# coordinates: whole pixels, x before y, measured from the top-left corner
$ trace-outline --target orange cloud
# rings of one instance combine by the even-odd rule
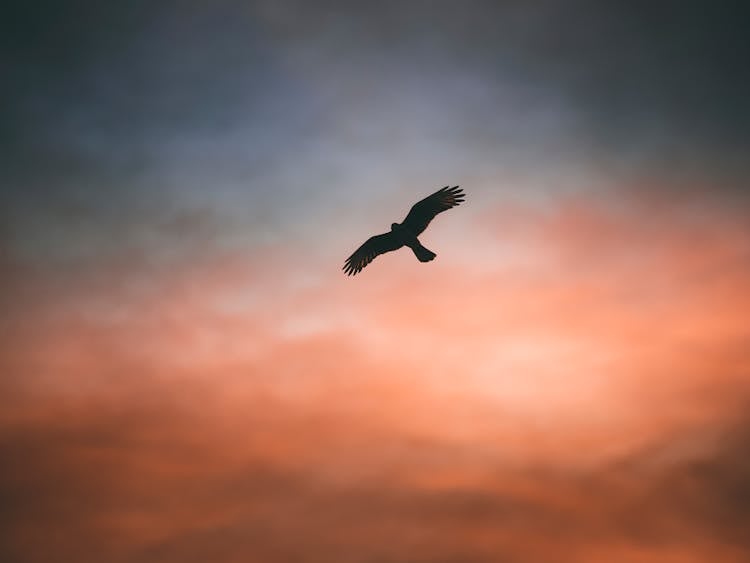
[[[736,212],[686,204],[663,208],[638,193],[605,200],[567,200],[548,208],[507,206],[489,213],[469,255],[480,262],[468,272],[437,260],[431,269],[394,255],[381,259],[355,280],[331,273],[299,277],[310,261],[283,260],[284,248],[251,257],[225,253],[166,268],[134,257],[71,275],[45,273],[6,258],[2,265],[13,284],[5,299],[1,427],[3,457],[2,482],[5,559],[28,561],[278,561],[282,560],[477,561],[742,561],[750,547],[741,531],[750,516],[741,500],[748,491],[747,419],[742,416],[750,383],[747,360],[750,266],[750,233]],[[449,256],[464,250],[457,244],[442,251]]]

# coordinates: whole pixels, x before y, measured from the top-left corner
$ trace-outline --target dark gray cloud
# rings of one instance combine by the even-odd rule
[[[674,185],[696,182],[726,195],[746,186],[749,82],[746,61],[750,53],[742,3],[640,2],[444,2],[226,2],[207,4],[129,2],[121,7],[86,1],[13,6],[2,21],[4,88],[1,94],[3,202],[2,219],[28,253],[59,254],[64,243],[74,250],[97,238],[109,249],[160,218],[148,217],[156,209],[178,214],[201,209],[230,218],[233,212],[258,228],[241,230],[246,240],[304,235],[303,220],[327,223],[332,202],[351,202],[357,190],[386,193],[397,180],[432,185],[436,176],[479,181],[496,177],[498,170],[521,169],[521,177],[544,173],[564,184],[565,170],[599,168],[635,177],[672,177]]]
[[[745,138],[743,126],[746,115],[742,110],[750,83],[745,61],[750,47],[744,28],[747,14],[740,2],[707,7],[703,2],[596,2],[584,0],[564,3],[554,2],[471,2],[460,5],[448,2],[387,2],[366,6],[357,3],[323,2],[312,5],[301,2],[268,3],[269,15],[281,42],[321,51],[320,59],[344,68],[370,61],[372,73],[379,75],[407,64],[414,72],[445,71],[445,87],[450,89],[451,71],[468,70],[483,76],[489,89],[500,89],[503,79],[552,96],[562,96],[566,104],[589,119],[599,142],[617,144],[621,137],[699,133],[708,136],[707,141],[731,144]]]
[[[275,71],[261,30],[246,9],[227,3],[214,9],[165,3],[157,5],[140,2],[109,10],[93,2],[73,2],[62,6],[53,2],[15,7],[3,21],[5,47],[3,61],[8,87],[2,92],[3,161],[2,221],[11,227],[9,235],[29,253],[60,254],[65,244],[74,252],[97,241],[105,251],[121,242],[137,241],[137,232],[201,207],[209,214],[222,207],[222,194],[246,187],[247,180],[294,144],[292,131],[299,101],[294,87]],[[244,134],[249,127],[255,134]]]
[[[54,165],[56,151],[90,157],[85,166],[104,165],[119,172],[148,165],[148,160],[170,158],[165,153],[154,154],[155,147],[178,137],[215,136],[220,143],[238,122],[253,124],[258,141],[280,135],[287,147],[299,129],[289,129],[289,121],[321,125],[312,114],[326,111],[284,65],[283,54],[294,52],[313,74],[323,69],[336,92],[360,91],[377,117],[379,97],[390,90],[396,97],[388,103],[398,112],[398,95],[410,96],[409,74],[418,83],[423,102],[446,114],[453,125],[465,124],[471,133],[491,139],[506,118],[507,90],[518,89],[537,112],[572,112],[576,127],[568,129],[568,143],[638,153],[679,149],[711,150],[733,156],[747,144],[747,112],[743,111],[750,87],[746,62],[750,51],[742,4],[731,2],[711,7],[699,2],[578,2],[471,2],[458,6],[450,2],[383,2],[376,5],[354,2],[220,2],[209,7],[166,2],[107,7],[89,1],[18,8],[4,21],[5,67],[9,76],[4,118],[17,152],[26,145],[29,158]],[[461,99],[460,84],[469,75],[483,93],[477,98]]]

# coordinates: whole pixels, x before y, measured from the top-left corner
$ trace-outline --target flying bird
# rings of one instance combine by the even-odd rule
[[[437,255],[423,246],[417,238],[427,227],[437,214],[456,206],[464,201],[465,194],[458,186],[450,187],[446,186],[429,196],[414,204],[402,223],[392,223],[390,232],[372,236],[363,244],[346,260],[343,270],[349,275],[355,275],[381,254],[399,249],[404,246],[410,247],[420,262],[427,262],[433,260]]]

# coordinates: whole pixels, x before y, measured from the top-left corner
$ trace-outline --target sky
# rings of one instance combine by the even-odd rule
[[[0,560],[14,563],[283,562],[441,563],[744,562],[750,558],[750,185],[750,80],[747,11],[740,2],[510,1],[177,1],[104,3],[77,0],[10,5],[0,22],[0,398]],[[346,258],[365,240],[403,218],[413,203],[446,185],[461,185],[466,202],[436,218],[420,239],[438,258],[423,265],[407,249],[381,256],[354,278],[340,271]]]

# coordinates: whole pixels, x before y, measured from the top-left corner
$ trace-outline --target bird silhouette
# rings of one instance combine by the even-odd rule
[[[414,204],[402,223],[392,223],[390,232],[372,236],[347,259],[343,268],[347,275],[356,275],[379,255],[396,250],[404,246],[410,247],[420,262],[427,262],[433,260],[437,255],[423,246],[417,238],[427,227],[437,214],[456,206],[464,201],[465,194],[458,186],[450,187],[446,186],[429,196]]]

